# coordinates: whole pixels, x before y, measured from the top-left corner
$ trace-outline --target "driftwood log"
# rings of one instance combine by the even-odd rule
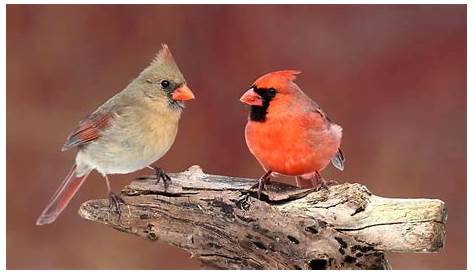
[[[203,263],[203,267],[216,269],[390,269],[384,252],[434,252],[443,247],[445,239],[446,206],[442,201],[434,199],[396,199],[379,197],[370,193],[366,186],[356,183],[333,184],[316,192],[308,189],[298,189],[272,182],[262,194],[261,200],[257,200],[255,190],[249,189],[257,182],[253,179],[236,178],[204,174],[198,166],[193,166],[183,173],[171,174],[172,182],[165,192],[162,182],[156,185],[156,177],[139,178],[123,189],[121,195],[125,202],[120,216],[111,213],[107,199],[84,202],[79,211],[82,218],[105,224],[121,231],[133,234],[152,241],[163,241],[186,250]]]

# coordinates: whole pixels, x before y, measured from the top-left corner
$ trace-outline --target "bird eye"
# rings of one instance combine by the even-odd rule
[[[273,96],[274,95],[276,94],[276,89],[272,88],[269,88],[268,91],[269,94]]]
[[[170,86],[170,82],[166,80],[162,80],[164,81],[160,81],[162,82],[160,83],[163,88],[166,88]]]

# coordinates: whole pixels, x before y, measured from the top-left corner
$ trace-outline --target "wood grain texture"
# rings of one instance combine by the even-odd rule
[[[256,180],[204,174],[197,165],[184,172],[170,175],[173,181],[165,193],[162,183],[157,185],[155,177],[139,178],[123,189],[121,194],[126,203],[122,208],[122,216],[112,214],[107,200],[96,200],[85,202],[78,212],[83,218],[105,224],[121,231],[133,234],[152,241],[163,241],[186,250],[203,263],[204,268],[231,269],[390,269],[384,252],[434,252],[443,247],[445,239],[446,206],[442,201],[434,199],[396,199],[379,197],[370,193],[365,186],[355,183],[334,184],[317,192],[306,189],[298,189],[272,182],[263,193],[262,200],[256,199],[256,193],[249,188],[255,184]]]

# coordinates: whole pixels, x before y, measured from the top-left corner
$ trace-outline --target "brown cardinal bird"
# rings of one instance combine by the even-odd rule
[[[89,174],[94,169],[105,177],[111,209],[120,214],[120,203],[124,201],[111,191],[110,183],[107,174],[121,174],[130,173],[148,167],[155,169],[158,181],[162,179],[166,187],[170,179],[162,169],[149,166],[154,162],[159,159],[169,150],[175,139],[178,128],[178,122],[184,107],[183,102],[194,98],[193,93],[188,87],[167,46],[162,44],[162,48],[150,65],[146,68],[123,90],[108,100],[91,114],[84,118],[70,135],[62,148],[63,151],[74,147],[78,149],[74,165],[36,222],[37,225],[52,223],[65,208]]]
[[[310,181],[314,188],[319,189],[325,182],[320,173],[330,162],[341,171],[344,167],[344,157],[340,146],[342,135],[342,129],[339,125],[332,123],[316,102],[310,99],[294,82],[299,71],[289,70],[271,72],[256,80],[250,89],[243,94],[240,101],[251,106],[249,118],[245,130],[245,138],[250,151],[255,156],[266,172],[259,180],[258,187],[258,195],[273,173],[291,176],[296,176],[296,183],[298,187],[302,187],[304,183]]]

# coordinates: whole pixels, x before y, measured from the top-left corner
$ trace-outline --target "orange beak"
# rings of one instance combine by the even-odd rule
[[[248,90],[241,96],[240,101],[246,104],[253,106],[262,106],[263,104],[262,98],[261,98],[252,88]]]
[[[172,96],[173,100],[180,101],[184,101],[194,99],[195,97],[194,95],[187,85],[183,85],[179,87],[172,93]]]

